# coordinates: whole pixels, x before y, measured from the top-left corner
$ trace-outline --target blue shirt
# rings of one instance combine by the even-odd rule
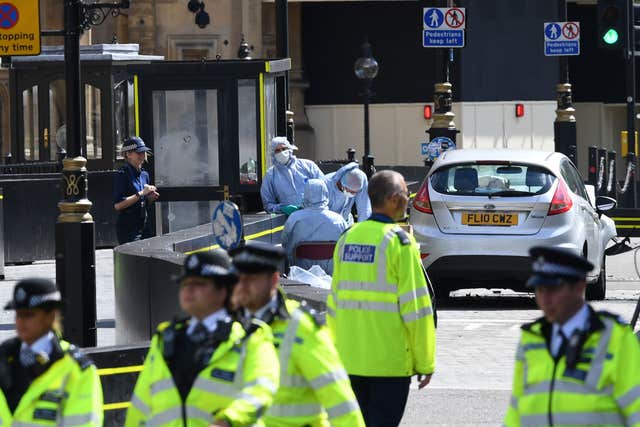
[[[135,193],[143,190],[145,184],[149,184],[149,175],[147,171],[139,171],[128,163],[117,172],[114,179],[113,192],[113,203],[115,204],[124,200]]]
[[[588,306],[585,303],[579,311],[562,325],[553,322],[552,328],[551,343],[550,342],[552,356],[556,356],[557,355],[562,343],[562,337],[560,334],[560,329],[567,339],[571,338],[571,337],[576,330],[583,331],[587,330],[589,326],[588,322],[590,314]]]

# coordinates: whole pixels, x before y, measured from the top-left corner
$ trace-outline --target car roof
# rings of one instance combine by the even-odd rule
[[[435,162],[433,168],[434,170],[454,164],[474,162],[475,161],[509,161],[526,164],[538,165],[547,168],[554,169],[561,159],[567,157],[560,153],[537,150],[496,149],[457,149],[444,152]]]

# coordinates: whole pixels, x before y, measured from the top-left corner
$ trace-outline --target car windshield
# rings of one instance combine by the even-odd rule
[[[458,164],[437,170],[430,178],[433,189],[439,193],[454,195],[486,196],[501,197],[522,197],[546,193],[557,178],[544,168],[537,166],[521,164],[498,162],[482,162],[482,164]]]

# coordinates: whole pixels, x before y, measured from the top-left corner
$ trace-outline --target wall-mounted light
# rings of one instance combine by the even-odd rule
[[[193,13],[195,13],[199,11],[202,3],[200,1],[196,0],[189,0],[188,4],[187,5],[189,11]]]
[[[515,106],[515,114],[516,118],[520,118],[524,116],[525,115],[525,111],[524,104],[520,103],[517,103]]]
[[[425,120],[431,120],[432,118],[432,107],[429,103],[428,105],[425,105],[423,111],[423,115]]]
[[[205,6],[204,2],[197,0],[189,0],[187,6],[189,11],[195,14],[195,24],[200,28],[204,28],[210,24],[210,18],[209,14],[205,10]]]
[[[204,3],[201,3],[201,9],[196,13],[195,20],[196,25],[200,28],[205,28],[210,22],[210,18],[209,14],[203,9],[205,8]]]

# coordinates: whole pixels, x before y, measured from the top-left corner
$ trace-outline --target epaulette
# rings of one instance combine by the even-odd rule
[[[320,327],[324,325],[325,324],[323,316],[316,310],[309,305],[304,299],[300,304],[299,309],[305,313],[309,314],[310,316],[313,320],[316,326]]]
[[[397,227],[399,228],[394,229],[395,234],[397,235],[402,245],[405,246],[411,244],[411,241],[409,236],[407,232],[406,232],[401,228]]]
[[[253,318],[252,317],[250,322],[246,322],[245,330],[246,334],[245,339],[248,339],[253,333],[262,328],[267,327],[268,327],[268,324],[263,321],[259,319]]]
[[[15,355],[19,354],[21,343],[20,339],[17,337],[12,338],[5,341],[0,344],[0,358],[3,358],[7,356]]]
[[[531,332],[533,327],[538,324],[540,324],[543,320],[544,322],[544,317],[539,317],[539,318],[531,322],[523,324],[521,327],[522,330],[529,332]]]
[[[174,320],[161,322],[156,329],[156,335],[162,335],[169,328],[180,329],[186,326],[187,322],[190,318],[188,317],[184,317],[182,318],[175,318]]]
[[[618,314],[603,310],[600,310],[595,313],[599,316],[603,316],[611,319],[622,325],[628,325],[629,323],[619,315]]]
[[[93,360],[78,348],[74,345],[70,345],[67,351],[70,356],[77,362],[82,370],[86,369],[94,364]]]

